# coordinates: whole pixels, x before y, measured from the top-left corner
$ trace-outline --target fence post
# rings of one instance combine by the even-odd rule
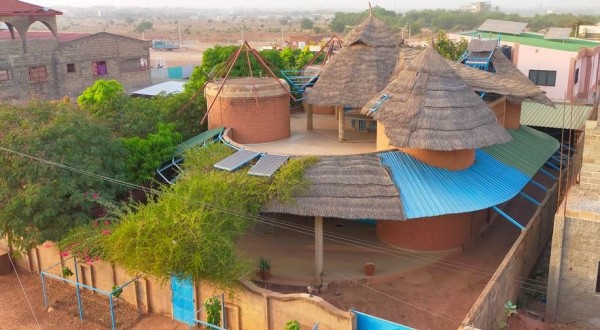
[[[113,296],[112,291],[109,295],[109,300],[111,317],[112,329],[115,330],[116,328],[116,324],[114,311]]]
[[[79,313],[80,321],[83,321],[83,311],[82,307],[80,291],[79,284],[79,274],[77,261],[75,256],[73,259],[74,260],[74,264],[76,280],[76,292],[78,304]]]

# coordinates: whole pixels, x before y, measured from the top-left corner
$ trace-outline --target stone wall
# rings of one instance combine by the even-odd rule
[[[282,294],[259,288],[249,281],[242,280],[238,289],[233,296],[225,294],[228,326],[229,330],[248,329],[283,329],[287,321],[294,319],[299,321],[303,329],[310,329],[319,321],[319,329],[326,330],[334,329],[353,330],[353,317],[351,311],[343,311],[331,305],[319,297],[306,294]],[[169,282],[162,283],[152,277],[143,277],[124,289],[121,298],[142,312],[167,315],[172,316],[172,293]],[[134,278],[118,265],[102,261],[96,261],[92,263],[78,262],[78,269],[81,283],[109,292],[115,284],[121,285]],[[39,272],[55,264],[59,264],[48,272],[60,276],[61,263],[74,271],[75,267],[72,259],[61,257],[57,249],[52,242],[47,242],[30,251],[17,261],[17,267],[34,272]],[[222,292],[209,284],[201,281],[195,283],[196,310],[200,310],[203,300]],[[206,320],[206,314],[201,312],[197,319]],[[68,278],[75,281],[75,275]]]
[[[149,60],[149,42],[107,33],[100,33],[60,44],[54,39],[40,39],[28,40],[28,52],[23,54],[20,40],[12,40],[0,41],[0,70],[8,69],[11,79],[7,81],[0,81],[0,100],[26,100],[32,97],[36,97],[44,99],[57,99],[67,95],[73,99],[98,79],[115,79],[122,83],[127,90],[146,86],[151,83],[149,68],[140,66],[140,71],[135,71],[128,67],[127,73],[120,73],[120,63],[143,59]],[[29,68],[45,65],[48,76],[45,82],[34,82],[30,80]],[[108,74],[104,76],[93,75],[92,65],[93,61],[107,61]],[[68,72],[67,64],[75,64],[75,72]]]
[[[597,283],[600,260],[600,213],[567,209],[564,215],[559,213],[555,219],[554,232],[550,265],[547,312],[548,319],[552,321],[571,324],[586,328],[600,328],[600,292],[598,292]]]
[[[504,319],[504,310],[503,305],[508,301],[515,302],[520,291],[522,278],[527,277],[549,237],[553,226],[553,218],[556,211],[557,197],[557,184],[555,183],[549,190],[546,196],[538,207],[526,226],[527,230],[522,232],[498,268],[461,324],[462,327],[471,326],[481,329],[496,329],[499,322]]]
[[[583,149],[582,166],[580,174],[580,187],[600,191],[600,127],[597,126],[597,122],[588,121],[586,124],[585,136]]]

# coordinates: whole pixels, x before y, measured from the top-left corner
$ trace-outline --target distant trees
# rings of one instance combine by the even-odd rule
[[[149,30],[153,29],[153,23],[149,21],[145,21],[145,20],[141,22],[135,27],[134,31],[140,33],[144,32],[145,30]]]
[[[411,10],[404,13],[397,13],[393,11],[389,11],[379,7],[375,7],[372,12],[377,18],[384,21],[397,30],[410,27],[413,34],[420,33],[421,28],[430,28],[435,32],[439,30],[454,31],[474,29],[480,25],[487,19],[497,19],[514,21],[529,22],[528,28],[534,32],[551,27],[573,27],[578,22],[596,22],[600,21],[600,16],[588,15],[560,14],[536,15],[532,17],[522,17],[517,14],[510,14],[499,12],[475,13],[467,11],[438,9],[434,10],[429,9],[423,10]],[[355,26],[365,19],[369,13],[368,11],[357,13],[336,13],[334,18],[330,23],[330,27],[333,32],[341,33],[345,31],[347,27]]]
[[[303,18],[301,21],[301,28],[306,30],[307,29],[312,29],[314,26],[314,21],[309,18]]]

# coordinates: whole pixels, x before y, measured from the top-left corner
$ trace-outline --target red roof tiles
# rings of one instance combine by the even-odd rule
[[[31,4],[17,0],[0,0],[0,16],[28,16],[32,15],[39,16],[51,16],[62,15],[62,12],[57,11],[52,9]]]

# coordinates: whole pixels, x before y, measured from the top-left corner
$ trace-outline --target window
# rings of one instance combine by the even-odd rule
[[[537,85],[542,86],[555,86],[556,82],[556,71],[538,70],[529,70],[529,79],[534,83]]]
[[[596,288],[595,292],[598,293],[600,293],[600,262],[598,262],[597,276],[596,283]]]
[[[578,67],[575,71],[574,80],[574,84],[577,84],[578,83],[579,73],[580,69]]]
[[[106,61],[94,61],[96,62],[92,62],[93,71],[93,75],[96,76],[104,76],[108,75],[107,66]]]
[[[11,79],[10,71],[8,70],[0,70],[0,81],[7,81]]]
[[[76,72],[76,68],[74,63],[70,63],[68,64],[67,65],[67,73],[74,73]]]
[[[33,83],[46,82],[48,81],[48,75],[46,66],[40,66],[38,67],[30,67],[29,70],[30,81]]]

